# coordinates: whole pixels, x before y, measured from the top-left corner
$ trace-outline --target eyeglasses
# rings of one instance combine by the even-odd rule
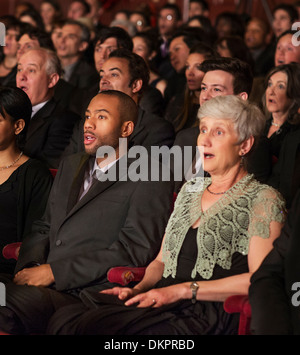
[[[170,15],[165,16],[161,16],[160,14],[159,19],[164,20],[171,21],[173,18],[173,16],[169,14]]]

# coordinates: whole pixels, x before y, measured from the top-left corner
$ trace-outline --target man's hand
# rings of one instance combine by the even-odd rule
[[[14,278],[14,282],[19,285],[41,286],[45,287],[50,285],[51,284],[55,281],[50,264],[42,264],[44,265],[37,266],[30,268],[26,268],[20,271],[16,274]]]

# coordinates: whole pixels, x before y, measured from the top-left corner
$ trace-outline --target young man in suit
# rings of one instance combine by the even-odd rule
[[[80,120],[80,116],[61,106],[54,98],[54,92],[56,84],[58,83],[61,72],[61,67],[56,53],[43,48],[29,50],[19,58],[18,65],[18,70],[16,78],[17,87],[21,88],[28,96],[31,102],[33,109],[31,121],[27,133],[24,151],[28,156],[45,161],[48,166],[52,168],[57,168],[62,153],[69,142],[73,129],[75,123]]]
[[[92,99],[87,109],[84,127],[84,138],[85,152],[68,157],[62,161],[54,182],[44,217],[34,223],[32,231],[25,239],[22,245],[13,282],[5,276],[0,277],[0,281],[6,283],[6,307],[0,307],[0,330],[10,333],[45,333],[50,316],[58,309],[63,306],[81,302],[89,304],[94,303],[94,296],[102,289],[110,287],[107,278],[107,271],[114,266],[146,266],[158,252],[170,212],[173,187],[170,181],[135,180],[130,178],[129,170],[135,160],[128,157],[127,148],[119,145],[119,138],[127,139],[133,131],[137,118],[136,103],[127,95],[118,91],[111,90],[99,94]],[[109,162],[106,157],[99,155],[98,149],[109,146],[116,154]],[[101,176],[112,177],[104,180]]]
[[[67,20],[62,27],[61,31],[61,35],[57,38],[57,42],[55,44],[57,54],[60,60],[64,72],[63,75],[63,79],[74,86],[79,89],[89,89],[91,86],[99,81],[99,76],[95,68],[85,61],[83,57],[84,52],[86,51],[89,45],[90,37],[89,29],[84,25],[79,22],[72,20]]]

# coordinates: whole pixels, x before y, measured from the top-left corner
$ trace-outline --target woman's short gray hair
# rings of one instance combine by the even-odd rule
[[[235,130],[238,136],[238,140],[237,144],[241,143],[253,136],[256,144],[258,139],[261,135],[265,126],[265,118],[259,107],[247,100],[243,100],[241,97],[233,95],[226,96],[218,96],[207,101],[201,106],[198,112],[198,117],[201,123],[202,118],[206,117],[218,119],[228,119],[232,121]]]

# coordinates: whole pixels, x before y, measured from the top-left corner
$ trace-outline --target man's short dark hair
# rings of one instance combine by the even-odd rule
[[[173,10],[175,14],[177,20],[181,20],[181,12],[179,7],[175,4],[172,4],[168,3],[164,5],[160,8],[159,12],[160,12],[165,9]]]
[[[208,11],[209,9],[209,7],[207,1],[203,0],[191,0],[189,1],[190,5],[192,3],[197,3],[201,5],[202,6],[202,10],[204,11]]]
[[[149,70],[147,65],[142,57],[124,48],[120,48],[110,53],[109,58],[123,58],[127,60],[129,69],[130,81],[129,86],[130,86],[137,80],[141,79],[142,81],[142,87],[140,91],[138,92],[140,96],[148,85],[150,77]]]
[[[173,35],[170,40],[170,44],[175,38],[182,37],[183,37],[183,40],[189,48],[190,50],[196,43],[201,42],[205,42],[207,41],[207,37],[203,29],[201,28],[189,27],[185,27],[187,28],[181,28],[177,30],[176,31]]]
[[[272,13],[274,14],[277,10],[282,10],[288,13],[288,14],[290,18],[291,23],[292,23],[298,20],[298,14],[297,10],[293,5],[289,4],[286,4],[282,3],[278,5],[274,8],[274,9]]]
[[[100,40],[100,44],[104,42],[106,39],[111,38],[116,38],[118,48],[125,48],[131,51],[132,51],[133,47],[133,43],[132,40],[127,31],[119,27],[105,27],[100,29],[96,35],[94,42],[95,46]]]
[[[22,28],[20,33],[17,38],[18,42],[22,36],[26,34],[28,35],[30,39],[37,40],[40,46],[40,47],[49,49],[54,51],[55,50],[50,34],[45,31],[33,26],[29,24],[26,24],[28,25],[23,28]]]
[[[66,25],[75,25],[81,28],[81,42],[89,42],[90,40],[90,32],[88,27],[82,23],[78,21],[72,19],[68,19],[63,23],[62,27]]]
[[[235,96],[245,91],[249,96],[252,90],[253,78],[253,74],[250,65],[247,63],[235,58],[227,58],[221,57],[223,58],[218,58],[206,60],[200,65],[200,70],[205,73],[211,71],[219,70],[227,72],[231,74],[234,78],[233,83],[233,89]]]
[[[119,108],[120,114],[121,123],[123,123],[127,121],[131,121],[135,124],[136,124],[138,116],[138,108],[134,100],[128,95],[120,91],[114,90],[105,90],[107,91],[102,91],[97,95],[104,95],[112,97],[116,97],[119,101],[118,110]]]

